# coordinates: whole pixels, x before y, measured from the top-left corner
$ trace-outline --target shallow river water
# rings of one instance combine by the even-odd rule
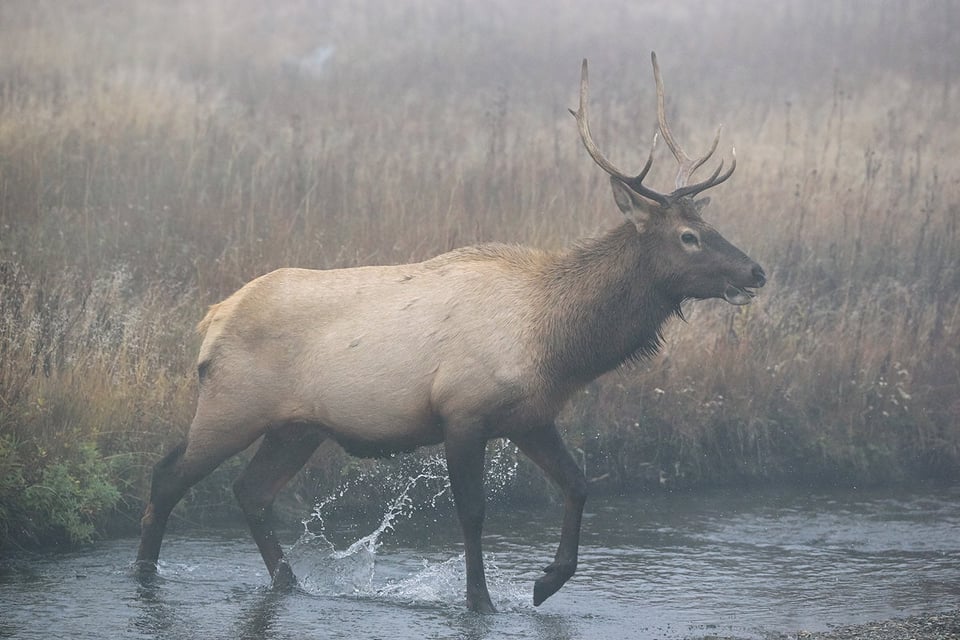
[[[539,608],[531,606],[532,583],[556,550],[560,508],[518,509],[491,502],[484,539],[489,583],[498,614],[483,617],[466,612],[462,605],[464,585],[458,528],[449,508],[425,509],[392,522],[394,529],[352,545],[376,528],[376,523],[327,524],[326,538],[288,532],[292,562],[302,585],[292,593],[274,593],[267,585],[266,571],[245,529],[174,532],[165,540],[158,577],[144,584],[135,579],[131,565],[138,541],[131,539],[105,541],[77,552],[8,557],[0,561],[0,637],[51,639],[58,638],[352,638],[528,638],[558,640],[577,638],[675,638],[727,636],[750,638],[957,608],[960,596],[960,488],[902,492],[723,492],[592,499],[587,506],[578,575]]]

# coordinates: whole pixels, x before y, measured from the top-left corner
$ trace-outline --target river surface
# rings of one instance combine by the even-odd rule
[[[175,531],[166,538],[157,578],[141,584],[130,567],[138,542],[132,538],[105,541],[76,552],[7,557],[0,562],[0,637],[49,639],[66,638],[244,638],[249,639],[350,638],[419,639],[430,638],[516,638],[533,639],[697,638],[723,636],[758,638],[911,614],[956,609],[960,602],[960,487],[909,492],[722,492],[591,499],[585,518],[578,575],[538,609],[531,605],[532,584],[554,553],[559,534],[560,508],[517,509],[494,501],[488,507],[485,548],[490,589],[499,614],[479,617],[462,608],[464,583],[459,531],[449,506],[422,509],[393,518],[384,531],[377,531],[382,512],[363,522],[326,523],[322,537],[291,530],[286,536],[301,588],[285,594],[270,590],[260,557],[245,529]]]

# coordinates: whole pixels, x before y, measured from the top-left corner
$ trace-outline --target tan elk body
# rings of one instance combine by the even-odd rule
[[[577,121],[588,153],[611,177],[615,200],[629,220],[602,236],[553,254],[520,246],[486,245],[458,249],[421,263],[331,270],[281,269],[255,279],[209,311],[199,327],[204,336],[198,360],[200,388],[197,410],[186,439],[156,465],[150,499],[143,518],[139,563],[147,575],[155,567],[168,515],[187,490],[222,462],[262,438],[259,449],[235,485],[236,494],[275,585],[294,580],[270,523],[269,510],[275,496],[325,439],[333,439],[355,456],[381,456],[442,442],[464,537],[468,607],[480,611],[494,610],[485,584],[481,548],[484,449],[489,439],[507,437],[547,473],[564,493],[565,512],[558,554],[533,589],[536,605],[557,591],[575,572],[581,516],[587,481],[559,438],[553,421],[573,391],[631,358],[650,355],[659,348],[661,328],[686,299],[721,298],[744,305],[765,282],[763,270],[702,220],[696,194],[729,178],[734,166],[692,186],[688,178],[716,149],[693,161],[687,157],[673,139],[664,117],[662,84],[654,56],[661,133],[680,163],[676,191],[664,195],[641,185],[654,154],[637,177],[622,174],[595,148],[586,119],[587,75],[584,61]]]

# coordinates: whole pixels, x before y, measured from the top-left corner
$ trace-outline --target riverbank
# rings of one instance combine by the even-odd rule
[[[884,621],[841,627],[824,632],[811,633],[802,631],[795,634],[775,636],[783,640],[955,640],[960,639],[960,611],[947,611],[938,613],[911,616],[903,618],[896,618]]]

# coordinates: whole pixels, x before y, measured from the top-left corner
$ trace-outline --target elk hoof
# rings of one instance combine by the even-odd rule
[[[139,560],[135,562],[133,569],[133,575],[142,588],[151,588],[158,584],[159,578],[157,571],[157,565],[154,561]]]
[[[293,572],[289,564],[285,561],[281,561],[277,566],[272,578],[272,588],[278,591],[288,591],[293,589],[297,586],[297,581]]]
[[[488,595],[484,596],[476,597],[467,597],[467,606],[469,610],[481,614],[492,614],[497,612]]]
[[[157,563],[149,560],[136,560],[134,564],[134,571],[136,576],[140,578],[149,578],[155,576],[157,573]]]
[[[575,565],[564,564],[555,562],[544,569],[545,575],[541,576],[535,583],[533,600],[534,606],[538,606],[555,593],[556,593],[575,572]]]

